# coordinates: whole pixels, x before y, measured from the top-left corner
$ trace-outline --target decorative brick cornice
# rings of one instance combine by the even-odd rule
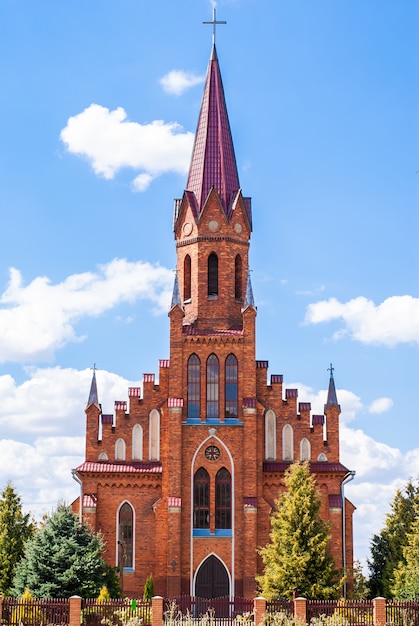
[[[207,241],[216,242],[225,241],[245,246],[245,247],[249,248],[251,242],[240,239],[226,235],[201,235],[196,237],[185,239],[180,240],[176,242],[176,247],[182,247],[188,245],[199,243],[201,241]]]
[[[169,397],[168,400],[168,407],[171,408],[183,408],[184,402],[183,398],[179,398]]]
[[[128,396],[131,397],[141,397],[141,388],[139,387],[129,387],[128,390]]]
[[[313,425],[318,424],[323,425],[325,421],[324,415],[313,415],[312,418],[312,423]]]
[[[155,374],[153,373],[144,373],[143,376],[143,382],[146,383],[154,383],[155,381]]]
[[[256,360],[256,368],[259,368],[268,369],[269,366],[269,362],[266,360]]]
[[[286,399],[293,398],[297,398],[298,396],[298,389],[286,389],[285,393]]]
[[[159,360],[159,367],[160,369],[169,368],[170,366],[170,360],[168,359],[163,359]]]
[[[283,375],[272,374],[271,377],[271,385],[274,384],[282,384],[283,382]]]
[[[124,411],[124,413],[127,409],[127,401],[115,401],[115,411]]]

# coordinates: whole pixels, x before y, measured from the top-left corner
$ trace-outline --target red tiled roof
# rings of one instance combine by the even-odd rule
[[[310,462],[310,470],[314,473],[347,473],[348,469],[344,465],[340,463],[318,462]],[[290,466],[290,462],[284,461],[267,461],[263,463],[263,471],[268,472],[283,472],[287,470]]]
[[[83,496],[82,505],[84,509],[84,507],[89,508],[96,508],[97,504],[97,496],[93,494],[84,494]]]
[[[162,467],[160,462],[143,462],[121,463],[95,462],[84,462],[76,468],[77,472],[113,473],[162,473]]]
[[[342,498],[341,494],[330,494],[328,498],[329,498],[329,507],[332,508],[342,508]]]

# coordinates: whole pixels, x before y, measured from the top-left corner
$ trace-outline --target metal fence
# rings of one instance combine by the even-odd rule
[[[21,599],[8,597],[3,599],[2,608],[1,623],[10,626],[38,626],[46,624],[53,624],[60,625],[69,623],[69,599]]]
[[[341,600],[307,600],[307,622],[309,623],[312,618],[316,618],[322,615],[329,616],[338,616],[345,622],[351,626],[367,626],[373,624],[373,604],[372,600]]]
[[[242,617],[240,621],[247,623],[253,622],[253,612],[254,604],[253,600],[249,600],[241,597],[222,597],[210,599],[204,598],[200,598],[187,595],[183,595],[173,599],[166,599],[164,605],[164,621],[170,621],[174,619],[190,623],[191,619],[200,619],[212,625],[216,621],[217,626],[221,624],[227,626],[236,622],[238,617]]]
[[[85,626],[121,626],[129,621],[134,620],[141,621],[142,625],[147,626],[152,624],[152,618],[151,601],[119,599],[112,599],[101,601],[94,599],[84,599],[82,602],[82,608],[81,623]]]
[[[419,600],[405,600],[401,601],[397,600],[388,600],[386,604],[386,623],[390,625],[399,626],[419,626]]]
[[[265,618],[266,624],[270,625],[273,621],[273,614],[281,613],[286,615],[287,617],[292,618],[294,615],[294,605],[293,601],[285,599],[278,599],[266,602],[266,611]]]

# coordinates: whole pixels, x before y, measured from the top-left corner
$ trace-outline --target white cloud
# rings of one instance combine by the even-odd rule
[[[377,306],[370,300],[364,297],[357,297],[345,303],[341,303],[334,298],[309,305],[306,312],[305,323],[314,324],[336,320],[343,320],[346,326],[333,335],[337,339],[347,334],[356,340],[366,344],[382,344],[390,347],[402,343],[419,343],[419,299],[408,295],[389,297]]]
[[[166,123],[161,120],[155,120],[147,124],[128,121],[126,111],[121,106],[112,111],[100,105],[92,104],[83,111],[70,118],[60,135],[69,152],[85,158],[91,165],[95,173],[111,180],[122,168],[131,168],[139,172],[132,185],[135,191],[144,191],[154,178],[166,172],[175,172],[183,175],[187,173],[194,139],[193,133],[185,131],[180,125],[174,122]]]
[[[173,282],[173,274],[169,269],[144,262],[130,262],[124,259],[115,259],[107,264],[99,266],[97,271],[71,275],[60,283],[53,285],[47,277],[38,277],[25,286],[19,271],[12,268],[10,272],[10,282],[0,299],[0,358],[1,362],[12,361],[31,362],[51,359],[55,350],[70,342],[83,341],[82,337],[77,336],[74,327],[78,320],[87,316],[97,316],[123,302],[133,302],[137,299],[145,299],[151,301],[155,314],[168,310]]]
[[[31,368],[27,371],[29,378],[20,385],[16,384],[11,376],[0,376],[0,431],[2,435],[0,442],[0,490],[10,480],[21,496],[26,511],[30,510],[39,517],[44,513],[52,510],[60,500],[70,503],[77,497],[79,488],[72,478],[70,471],[84,460],[85,432],[85,408],[90,386],[92,371],[88,369],[82,371],[57,368]],[[128,387],[138,385],[138,381],[129,381],[113,373],[98,369],[96,373],[99,399],[105,413],[113,413],[114,401],[127,399]]]
[[[200,76],[180,70],[172,70],[160,79],[160,83],[166,92],[176,95],[181,95],[188,89],[192,87],[203,83],[205,79],[205,76]]]
[[[4,438],[18,438],[26,436],[60,436],[60,449],[66,436],[84,436],[84,409],[88,396],[92,374],[90,369],[80,371],[75,369],[58,367],[46,368],[26,368],[27,379],[20,385],[9,375],[0,376],[0,432]],[[138,386],[138,382],[129,382],[115,374],[100,370],[96,374],[99,398],[105,413],[113,411],[114,401],[126,399],[128,386]],[[53,447],[52,439],[48,439],[48,447]]]
[[[385,397],[381,397],[373,401],[368,408],[369,413],[380,414],[385,412],[389,410],[393,407],[393,402],[391,398]]]

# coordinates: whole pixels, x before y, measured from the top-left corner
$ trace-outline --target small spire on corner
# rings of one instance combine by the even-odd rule
[[[90,368],[93,370],[93,374],[91,384],[88,400],[87,405],[88,406],[93,403],[98,405],[99,404],[98,400],[98,396],[96,378],[96,364],[94,364],[93,368]]]
[[[180,294],[178,278],[177,273],[175,274],[175,278],[172,297],[171,304],[170,308],[172,308],[176,305],[182,306]]]
[[[330,371],[330,376],[328,392],[326,407],[327,408],[332,405],[338,405],[337,397],[334,379],[333,374],[335,368],[333,367],[331,362],[330,366],[327,371]]]
[[[245,309],[248,305],[249,306],[255,307],[255,305],[252,286],[251,282],[250,269],[248,272],[246,291],[244,302],[244,307]]]

